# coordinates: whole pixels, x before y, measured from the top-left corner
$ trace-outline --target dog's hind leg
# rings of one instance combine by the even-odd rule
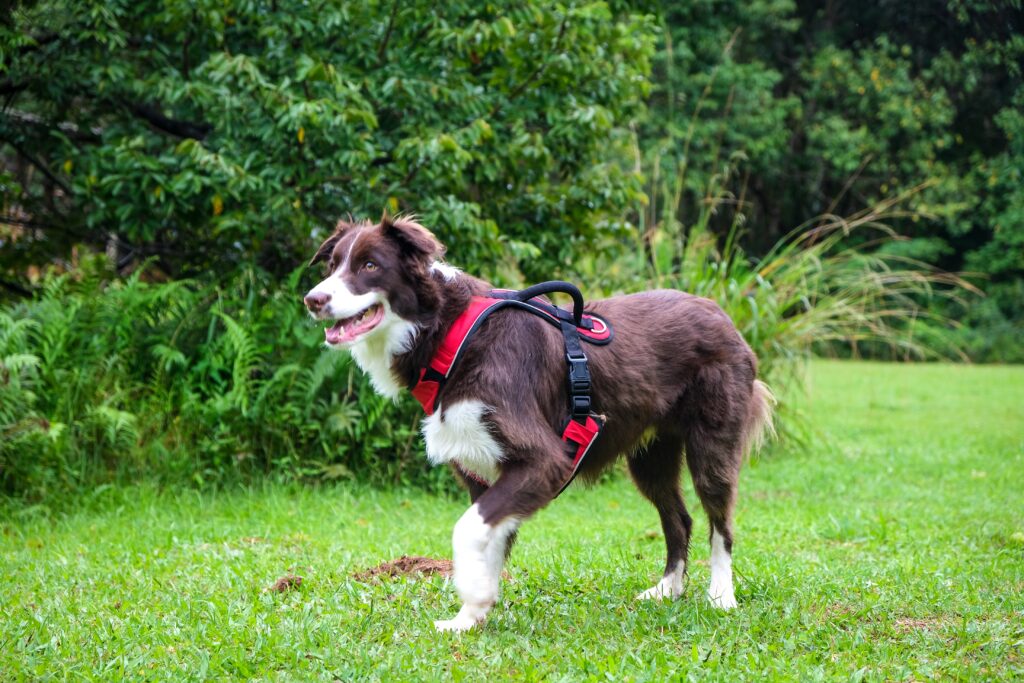
[[[732,515],[737,491],[739,471],[742,460],[742,446],[739,433],[733,439],[727,431],[725,434],[702,429],[699,425],[693,428],[686,441],[686,457],[696,491],[709,518],[711,554],[710,559],[711,579],[707,595],[714,606],[724,609],[731,609],[737,606],[733,587],[731,558],[733,543]]]
[[[690,415],[691,419],[685,440],[687,461],[696,491],[709,518],[711,575],[708,596],[712,604],[723,609],[731,609],[737,606],[732,579],[733,510],[736,499],[740,469],[746,450],[758,448],[764,437],[772,433],[772,409],[774,399],[769,388],[763,382],[753,379],[752,365],[748,374],[741,368],[726,372],[720,368],[706,367],[699,374]]]
[[[462,631],[470,629],[483,621],[498,598],[501,573],[507,555],[520,523],[554,498],[563,479],[559,472],[532,471],[528,468],[515,468],[504,471],[494,484],[481,494],[459,520],[453,531],[453,580],[457,592],[463,603],[457,615],[452,619],[435,621],[435,627],[442,631]]]
[[[667,561],[663,578],[654,586],[639,594],[636,599],[650,599],[677,598],[682,594],[692,522],[692,518],[687,512],[680,490],[680,475],[683,445],[680,436],[659,434],[653,441],[640,448],[636,454],[628,458],[629,469],[639,492],[654,504],[660,516],[667,549]]]

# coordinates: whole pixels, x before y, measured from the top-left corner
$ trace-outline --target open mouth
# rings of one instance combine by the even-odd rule
[[[336,321],[335,324],[325,330],[326,344],[335,345],[349,343],[371,331],[382,321],[384,314],[383,305],[378,303],[372,305],[360,313],[348,318]]]

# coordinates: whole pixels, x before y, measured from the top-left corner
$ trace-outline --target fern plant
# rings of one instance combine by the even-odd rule
[[[373,482],[449,487],[443,473],[431,472],[420,455],[415,404],[410,401],[397,405],[377,395],[345,354],[322,352],[322,331],[308,320],[299,298],[301,269],[282,286],[255,271],[243,272],[216,286],[191,282],[149,283],[139,273],[122,281],[109,275],[102,260],[87,260],[76,274],[49,275],[35,299],[3,309],[0,325],[0,484],[6,492],[38,496],[117,478],[153,477],[210,484],[259,473],[312,478],[356,477]]]

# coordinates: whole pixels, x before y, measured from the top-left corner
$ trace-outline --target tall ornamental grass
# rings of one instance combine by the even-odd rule
[[[916,214],[904,207],[921,186],[844,217],[829,214],[814,218],[783,237],[762,258],[751,257],[740,245],[745,230],[744,199],[724,189],[740,160],[725,162],[709,183],[691,225],[680,222],[686,174],[685,142],[683,160],[673,174],[659,176],[660,157],[646,162],[649,202],[635,208],[638,226],[633,235],[633,249],[622,251],[598,249],[578,264],[580,277],[600,281],[603,289],[611,293],[670,287],[713,299],[729,314],[759,359],[760,374],[772,386],[779,400],[778,410],[783,438],[805,442],[811,435],[794,400],[804,390],[803,368],[813,355],[857,356],[865,348],[871,357],[897,360],[966,359],[955,343],[956,322],[935,314],[928,304],[937,297],[957,300],[961,303],[982,293],[961,276],[888,252],[886,246],[903,239],[889,224]],[[637,167],[645,166],[638,152]]]

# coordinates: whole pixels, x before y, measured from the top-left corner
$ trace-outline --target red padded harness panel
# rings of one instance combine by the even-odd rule
[[[457,318],[447,333],[427,368],[421,369],[419,379],[412,391],[413,395],[421,405],[428,416],[433,414],[437,401],[437,396],[444,381],[450,373],[459,354],[474,328],[490,309],[503,301],[486,297],[473,296],[466,310]]]

